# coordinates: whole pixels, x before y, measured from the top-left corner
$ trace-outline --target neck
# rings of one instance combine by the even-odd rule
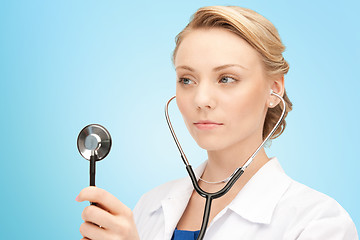
[[[237,168],[241,167],[246,162],[261,143],[261,141],[247,141],[247,144],[241,143],[235,145],[225,149],[214,151],[208,151],[208,162],[205,170],[203,174],[202,178],[208,181],[219,181],[225,179],[231,175],[235,170]],[[252,162],[246,170],[244,174],[250,179],[263,165],[267,163],[269,159],[266,154],[264,149],[262,147]]]

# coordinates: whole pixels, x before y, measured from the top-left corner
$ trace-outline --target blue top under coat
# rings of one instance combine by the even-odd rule
[[[200,230],[195,231],[179,230],[176,228],[172,237],[171,240],[196,240],[199,234]]]

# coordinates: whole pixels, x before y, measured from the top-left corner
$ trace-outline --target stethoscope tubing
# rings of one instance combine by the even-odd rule
[[[194,188],[198,194],[206,199],[204,211],[202,224],[197,240],[202,240],[205,234],[209,220],[212,201],[212,200],[220,197],[226,194],[231,188],[241,175],[243,174],[244,170],[240,169],[237,170],[230,179],[224,187],[220,190],[216,192],[212,193],[207,192],[201,189],[199,185],[198,184],[196,177],[192,168],[191,165],[187,165],[185,170],[187,170],[194,187]]]
[[[189,162],[186,157],[185,153],[184,153],[180,144],[174,131],[169,117],[168,110],[168,106],[171,101],[176,98],[176,96],[172,96],[167,102],[165,106],[165,118],[166,116],[167,123],[170,129],[170,131],[176,144],[178,149],[179,149],[181,156],[181,157],[183,161],[186,166],[190,165]]]
[[[270,93],[274,95],[280,99],[283,105],[282,113],[279,119],[275,125],[272,130],[255,151],[248,160],[244,163],[242,167],[236,169],[229,179],[225,186],[220,190],[216,192],[212,193],[207,192],[201,189],[199,185],[195,174],[185,155],[179,142],[177,138],[171,123],[168,112],[168,106],[171,101],[177,97],[175,96],[169,99],[165,106],[165,115],[170,131],[179,150],[181,157],[183,161],[186,166],[186,169],[192,182],[194,188],[198,194],[206,199],[204,211],[203,215],[203,219],[199,235],[197,240],[202,240],[205,234],[209,220],[212,200],[220,197],[226,194],[240,177],[244,173],[245,169],[249,166],[257,154],[269,138],[274,134],[276,130],[279,126],[285,115],[286,108],[286,104],[283,98],[276,93],[272,92]]]

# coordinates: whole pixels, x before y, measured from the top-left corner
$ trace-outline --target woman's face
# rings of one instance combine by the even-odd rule
[[[262,140],[262,132],[264,121],[270,98],[270,83],[266,78],[262,63],[259,54],[248,43],[238,36],[226,30],[218,28],[193,30],[186,35],[179,47],[174,62],[177,76],[176,95],[177,104],[183,117],[188,130],[199,146],[209,151],[223,150],[236,145],[259,144]]]

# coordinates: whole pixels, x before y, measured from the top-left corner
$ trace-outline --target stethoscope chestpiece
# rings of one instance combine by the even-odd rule
[[[110,151],[112,143],[111,137],[107,129],[102,126],[98,124],[90,124],[83,128],[80,132],[78,136],[77,143],[77,147],[80,153],[85,159],[90,160],[91,155],[95,156],[96,161],[100,161],[106,157]]]
[[[110,134],[103,126],[96,124],[90,124],[81,130],[78,136],[77,143],[77,147],[81,155],[86,159],[90,161],[90,172],[89,170],[90,178],[90,186],[95,186],[96,161],[100,161],[106,157],[110,151],[112,143]],[[90,205],[97,205],[91,202]]]

